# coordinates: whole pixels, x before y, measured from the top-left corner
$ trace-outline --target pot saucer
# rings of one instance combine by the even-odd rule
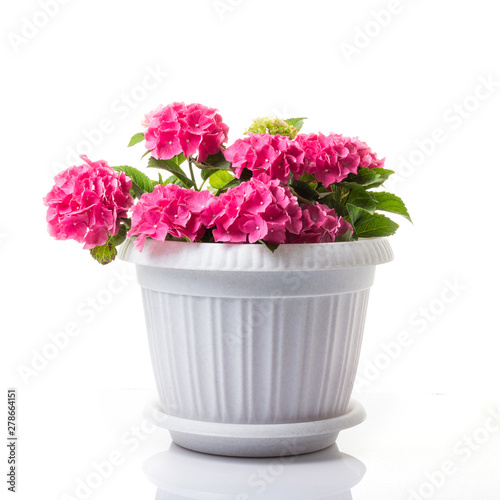
[[[152,422],[161,427],[168,429],[174,442],[183,447],[191,450],[210,454],[241,457],[279,457],[315,452],[326,448],[334,444],[340,431],[354,426],[362,422],[366,416],[363,406],[355,400],[351,399],[346,413],[340,416],[328,419],[307,422],[276,424],[240,424],[209,422],[193,420],[167,415],[158,404],[147,415]]]

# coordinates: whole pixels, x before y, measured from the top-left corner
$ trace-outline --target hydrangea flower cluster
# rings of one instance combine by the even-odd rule
[[[351,173],[356,173],[359,167],[368,168],[382,167],[385,160],[378,160],[376,156],[365,143],[356,138],[351,138],[336,134],[325,135],[321,134],[298,134],[296,140],[305,151],[305,173],[313,176],[327,187],[343,180]]]
[[[279,180],[275,179],[267,182],[263,182],[255,177],[249,181],[245,182],[214,199],[203,216],[203,220],[208,228],[213,228],[213,234],[215,242],[247,243],[254,243],[261,240],[274,245],[280,244],[285,242],[289,234],[299,235],[302,226],[301,217],[302,213],[296,197],[292,195],[290,189],[280,184]]]
[[[302,228],[301,232],[297,235],[290,234],[287,239],[287,243],[321,243],[334,242],[338,236],[342,236],[349,231],[352,235],[352,226],[336,214],[335,210],[331,209],[326,205],[316,202],[313,204],[307,204],[301,208],[302,216],[301,218]]]
[[[224,151],[225,159],[232,163],[233,172],[237,178],[241,178],[244,169],[252,170],[254,178],[264,173],[267,178],[276,179],[286,184],[291,177],[299,180],[304,170],[304,150],[298,143],[287,137],[276,135],[250,133],[247,137],[238,140]]]
[[[352,145],[356,148],[356,152],[360,159],[360,164],[359,162],[358,168],[383,168],[385,163],[385,158],[381,159],[378,159],[376,153],[372,151],[370,147],[366,143],[362,141],[357,138],[352,138],[351,141]]]
[[[168,160],[182,153],[188,158],[198,153],[198,161],[204,162],[209,155],[213,155],[221,151],[223,143],[227,142],[229,127],[222,120],[216,109],[197,104],[174,103],[149,113],[145,119],[145,133],[146,147],[154,158],[162,160]]]
[[[179,238],[187,238],[191,241],[198,241],[205,233],[206,227],[202,222],[202,216],[215,197],[209,190],[199,191],[184,188],[174,184],[162,185],[160,184],[155,186],[153,193],[144,193],[139,202],[132,208],[131,227],[128,236],[137,235],[137,247],[141,251],[147,237],[160,241],[164,241],[168,235]]]
[[[299,131],[292,125],[281,119],[272,117],[262,117],[255,119],[245,133],[267,134],[276,135],[287,136],[294,139]]]
[[[73,239],[80,243],[84,243],[84,249],[90,249],[108,242],[108,237],[118,235],[120,219],[128,217],[128,211],[134,202],[130,192],[133,183],[123,172],[119,173],[109,167],[105,161],[91,162],[86,156],[82,155],[85,164],[78,166],[74,166],[56,175],[54,186],[44,198],[44,203],[48,207],[47,218],[49,234],[59,240]]]

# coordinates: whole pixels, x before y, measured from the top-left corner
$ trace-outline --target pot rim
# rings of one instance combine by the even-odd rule
[[[138,251],[134,243],[137,238],[128,238],[119,248],[119,259],[139,265],[161,268],[206,271],[268,272],[285,271],[318,271],[332,269],[342,269],[372,266],[389,262],[394,258],[392,250],[387,238],[369,238],[346,242],[289,244],[281,244],[273,254],[264,244],[196,243],[180,241],[158,241],[147,238],[142,253]]]

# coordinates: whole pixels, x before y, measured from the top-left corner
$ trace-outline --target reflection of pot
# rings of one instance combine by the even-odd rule
[[[352,498],[350,490],[361,480],[366,471],[364,464],[354,457],[340,453],[336,445],[319,452],[290,457],[270,458],[233,458],[193,453],[173,444],[169,450],[149,458],[144,464],[144,470],[148,478],[158,487],[156,500],[178,500],[182,499],[211,500],[250,500],[256,498],[260,500],[347,500]]]
[[[142,253],[137,251],[129,239],[122,247],[121,258],[136,264],[138,280],[142,288],[151,355],[165,425],[176,443],[193,450],[216,454],[255,457],[293,455],[320,450],[334,443],[339,431],[363,421],[364,413],[360,405],[350,401],[360,350],[369,292],[377,265],[392,260],[392,252],[385,237],[350,242],[281,245],[273,255],[264,245],[229,245],[225,244],[147,241]]]

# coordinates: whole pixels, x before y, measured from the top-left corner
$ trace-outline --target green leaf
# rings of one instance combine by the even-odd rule
[[[113,243],[116,246],[114,247],[118,246],[124,242],[126,238],[128,230],[126,225],[125,224],[121,224],[119,230],[119,232],[114,236],[110,238]]]
[[[358,237],[368,238],[371,237],[382,237],[389,236],[395,233],[399,226],[399,225],[387,217],[381,214],[374,214],[372,215],[367,215],[362,217],[355,226],[356,232]]]
[[[304,173],[301,177],[300,180],[308,183],[316,181],[316,179],[314,175],[308,175]]]
[[[259,242],[263,244],[273,253],[274,253],[279,246],[279,244],[272,244],[267,242],[263,240],[258,240]]]
[[[359,219],[365,215],[366,214],[372,215],[364,209],[352,204],[348,203],[347,202],[346,207],[349,217],[349,221],[351,225],[355,226]]]
[[[165,161],[174,163],[178,166],[182,164],[186,159],[185,155],[182,152],[169,160],[165,160]]]
[[[90,251],[91,256],[98,262],[103,265],[109,264],[115,259],[117,255],[117,251],[115,247],[112,243],[108,241],[103,245],[94,247]]]
[[[363,187],[352,183],[351,191],[347,198],[347,203],[363,209],[372,214],[376,210],[377,206],[377,202],[373,199],[372,193],[370,193]]]
[[[238,186],[243,182],[242,179],[238,179],[234,178],[233,180],[228,183],[222,188],[218,189],[218,190],[215,195],[216,196],[218,196],[224,192],[225,192],[230,189]]]
[[[143,132],[142,132],[135,134],[130,140],[128,147],[130,147],[134,145],[143,141],[144,141],[145,137]]]
[[[142,160],[145,156],[146,156],[152,152],[149,150],[145,152],[141,157]]]
[[[231,167],[231,162],[226,160],[222,151],[220,151],[214,155],[209,155],[205,161],[201,163],[197,162],[194,162],[197,167],[203,170],[206,169],[210,169],[229,170]]]
[[[379,168],[375,168],[371,169],[367,168],[359,168],[356,174],[350,173],[344,182],[338,183],[342,186],[348,183],[355,183],[367,187],[374,188],[379,186],[383,184],[389,177],[395,172],[387,169]]]
[[[185,174],[181,167],[177,164],[175,159],[167,160],[158,160],[152,157],[151,156],[148,162],[148,167],[155,168],[163,169],[168,171],[172,174],[179,178],[185,187],[190,188],[194,185],[193,181]]]
[[[353,238],[353,234],[349,229],[342,234],[335,237],[335,242],[347,241],[351,241],[355,238]]]
[[[301,180],[292,180],[291,186],[298,195],[310,201],[318,200],[320,198],[320,194],[308,183]]]
[[[215,189],[222,189],[229,183],[234,180],[234,176],[228,172],[224,170],[216,170],[209,178],[209,182],[211,186]]]
[[[180,186],[185,187],[184,183],[175,175],[171,175],[164,181],[164,185],[171,184],[175,184]]]
[[[205,169],[201,171],[201,177],[204,181],[210,177],[213,173],[220,171],[217,169]]]
[[[288,124],[296,128],[298,132],[299,131],[300,131],[304,124],[304,120],[308,118],[304,117],[300,117],[302,118],[292,118],[283,120]]]
[[[151,193],[154,189],[156,182],[152,181],[148,176],[139,170],[133,167],[127,166],[120,166],[118,167],[113,167],[115,171],[119,172],[123,172],[132,180],[135,197],[139,198],[145,192]]]
[[[411,218],[404,203],[401,198],[391,193],[385,192],[373,192],[372,195],[378,203],[376,209],[377,211],[380,210],[389,212],[401,215],[411,222]]]
[[[116,247],[120,245],[126,238],[127,230],[126,226],[122,224],[117,235],[115,236],[110,236],[105,244],[90,249],[90,253],[93,258],[101,264],[104,265],[111,263],[117,257],[117,252]]]

